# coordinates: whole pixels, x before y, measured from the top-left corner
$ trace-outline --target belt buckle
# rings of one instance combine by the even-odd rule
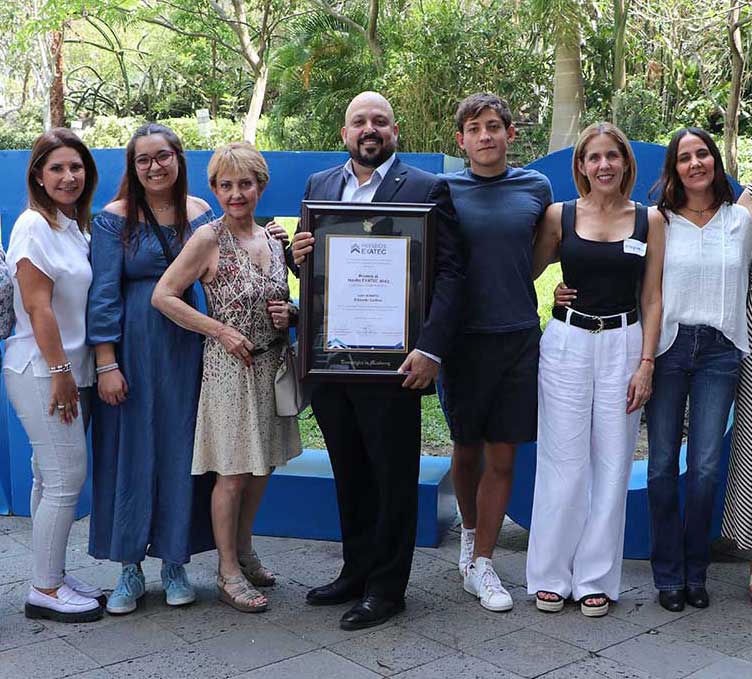
[[[592,334],[597,334],[601,332],[605,329],[605,324],[603,318],[599,316],[592,316],[592,318],[598,322],[598,326],[595,328],[588,331]]]

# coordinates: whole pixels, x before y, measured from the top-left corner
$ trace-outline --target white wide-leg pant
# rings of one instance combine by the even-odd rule
[[[613,601],[619,599],[627,491],[641,413],[626,414],[627,392],[630,379],[639,366],[642,348],[642,332],[640,322],[595,334],[552,318],[541,340],[538,386],[539,408],[536,475],[527,564],[528,594],[544,590],[577,600],[586,595],[603,592]]]

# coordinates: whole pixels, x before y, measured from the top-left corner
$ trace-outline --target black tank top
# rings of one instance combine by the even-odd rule
[[[586,314],[604,316],[623,313],[637,307],[637,293],[644,271],[646,249],[639,244],[647,244],[648,224],[647,206],[636,204],[634,231],[628,239],[614,242],[595,241],[582,238],[575,231],[576,211],[576,199],[562,204],[562,235],[560,247],[560,257],[564,281],[567,286],[577,290],[577,299],[573,301],[572,308]]]

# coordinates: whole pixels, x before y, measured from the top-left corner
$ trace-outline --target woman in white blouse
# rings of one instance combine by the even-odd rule
[[[9,398],[32,444],[33,489],[31,498],[33,567],[32,581],[25,607],[26,616],[68,622],[86,622],[102,618],[103,611],[98,600],[104,598],[101,591],[80,581],[65,572],[66,547],[78,497],[86,475],[86,429],[90,391],[95,375],[92,351],[85,343],[86,300],[91,279],[88,231],[92,198],[98,175],[90,151],[70,129],[56,128],[39,136],[32,149],[27,174],[29,208],[15,221],[6,258],[14,289],[15,333],[7,342],[3,369]]]
[[[710,527],[718,481],[722,442],[734,396],[742,355],[749,353],[746,320],[746,303],[752,244],[752,220],[746,208],[733,204],[734,198],[718,148],[707,132],[692,127],[676,131],[669,144],[659,187],[658,207],[667,219],[663,290],[663,320],[655,364],[653,397],[646,406],[649,442],[648,489],[651,523],[651,563],[661,605],[669,611],[681,611],[686,603],[700,609],[709,605],[705,576],[710,559]],[[685,410],[689,398],[685,508],[683,518],[679,506],[679,459]]]

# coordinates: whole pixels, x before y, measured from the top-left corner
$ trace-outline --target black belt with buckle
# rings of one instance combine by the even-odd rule
[[[614,329],[622,327],[622,314],[603,316],[598,316],[588,315],[572,310],[568,323],[573,326],[585,329],[591,332],[596,333],[606,330]],[[554,306],[552,310],[552,317],[563,322],[567,322],[567,308],[563,306]],[[636,308],[626,312],[626,324],[631,325],[638,321],[638,314]]]

